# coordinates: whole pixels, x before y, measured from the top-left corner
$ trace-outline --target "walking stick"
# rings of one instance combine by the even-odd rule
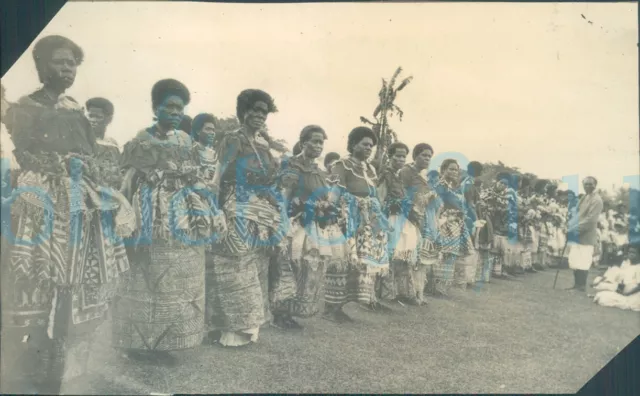
[[[553,289],[555,289],[559,273],[560,269],[560,267],[559,267],[556,272],[555,278],[554,280]],[[568,237],[567,240],[565,243],[564,247],[562,251],[561,257],[565,257],[564,256],[568,242]]]

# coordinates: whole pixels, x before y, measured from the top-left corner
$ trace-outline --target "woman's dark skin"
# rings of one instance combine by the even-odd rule
[[[52,52],[51,58],[46,64],[47,73],[44,82],[43,91],[52,99],[57,98],[73,85],[76,77],[77,69],[77,62],[72,50],[68,48],[58,48]]]
[[[421,171],[428,168],[430,164],[430,161],[433,155],[432,151],[428,149],[425,149],[418,154],[415,159],[414,162],[415,165],[418,170]]]
[[[457,184],[459,181],[459,168],[458,164],[454,163],[450,163],[444,171],[444,178],[450,182]]]
[[[394,152],[390,159],[391,166],[394,171],[397,171],[401,169],[405,165],[407,154],[408,156],[408,152],[406,149],[402,148],[397,148]]]
[[[369,137],[365,137],[359,142],[353,146],[352,156],[356,159],[360,161],[366,161],[371,155],[373,150],[374,144],[373,140]]]
[[[169,96],[162,104],[155,109],[156,116],[158,120],[157,127],[166,134],[168,132],[174,130],[179,126],[183,116],[184,116],[184,109],[185,105],[183,100],[177,96]]]
[[[250,136],[254,136],[258,131],[264,127],[269,112],[269,108],[268,104],[262,101],[256,101],[251,108],[245,112],[242,122],[242,129]],[[227,167],[222,163],[218,163],[215,168],[221,170],[215,172],[213,180],[214,191],[213,192],[216,198],[217,203],[219,197],[217,197],[222,175]]]

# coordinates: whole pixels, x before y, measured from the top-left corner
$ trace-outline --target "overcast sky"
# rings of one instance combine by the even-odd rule
[[[599,4],[466,4],[266,4],[260,5],[151,2],[68,2],[38,37],[59,33],[79,43],[86,55],[70,94],[82,102],[92,96],[104,96],[115,103],[116,115],[109,134],[124,145],[138,130],[151,124],[150,88],[159,79],[173,77],[187,84],[193,96],[186,113],[211,112],[218,116],[234,115],[236,95],[244,88],[261,88],[273,95],[280,110],[267,121],[273,135],[293,143],[306,124],[321,124],[330,135],[324,150],[345,153],[347,133],[375,108],[382,77],[390,77],[398,65],[415,79],[395,100],[405,113],[403,121],[391,121],[401,140],[411,146],[423,141],[432,144],[437,152],[460,152],[471,160],[502,162],[543,177],[558,178],[570,175],[596,175],[604,188],[623,184],[623,177],[640,173],[638,151],[638,11],[635,3]],[[11,101],[40,87],[29,49],[1,80]]]

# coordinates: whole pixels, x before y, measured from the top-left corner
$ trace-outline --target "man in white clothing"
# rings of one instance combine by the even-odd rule
[[[586,194],[578,201],[577,215],[572,218],[569,223],[569,229],[567,234],[569,241],[574,243],[571,248],[569,256],[569,267],[574,270],[574,286],[569,290],[576,290],[582,292],[586,291],[588,271],[592,264],[594,251],[597,240],[597,228],[598,220],[603,208],[603,201],[596,191],[597,181],[594,177],[590,176],[583,180],[583,187]]]

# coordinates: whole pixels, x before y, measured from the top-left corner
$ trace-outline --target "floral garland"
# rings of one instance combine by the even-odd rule
[[[297,197],[292,200],[289,206],[288,213],[293,222],[297,222],[304,227],[308,226],[313,220],[317,223],[319,228],[323,229],[331,225],[339,224],[340,220],[340,209],[327,195],[313,200],[308,200],[304,202]]]
[[[378,199],[370,196],[366,197],[360,197],[349,193],[342,189],[338,204],[339,215],[338,216],[338,224],[346,235],[355,235],[358,227],[366,226],[370,226],[375,234],[382,232],[389,232],[391,229],[387,217],[383,214],[381,205]]]
[[[100,174],[101,164],[91,156],[74,153],[64,155],[54,152],[44,152],[34,153],[27,151],[16,152],[17,159],[21,165],[21,169],[30,170],[47,175],[59,177],[68,177],[77,172],[90,179],[95,180],[102,180],[98,177]],[[79,166],[75,171],[72,171],[72,167]]]
[[[510,208],[517,208],[518,203],[517,194],[515,190],[511,188],[500,190],[495,186],[482,190],[480,194],[480,200],[479,205],[483,212],[488,214],[493,218],[500,217],[507,225],[512,232],[517,232],[518,225],[517,218],[517,210],[510,210]]]

